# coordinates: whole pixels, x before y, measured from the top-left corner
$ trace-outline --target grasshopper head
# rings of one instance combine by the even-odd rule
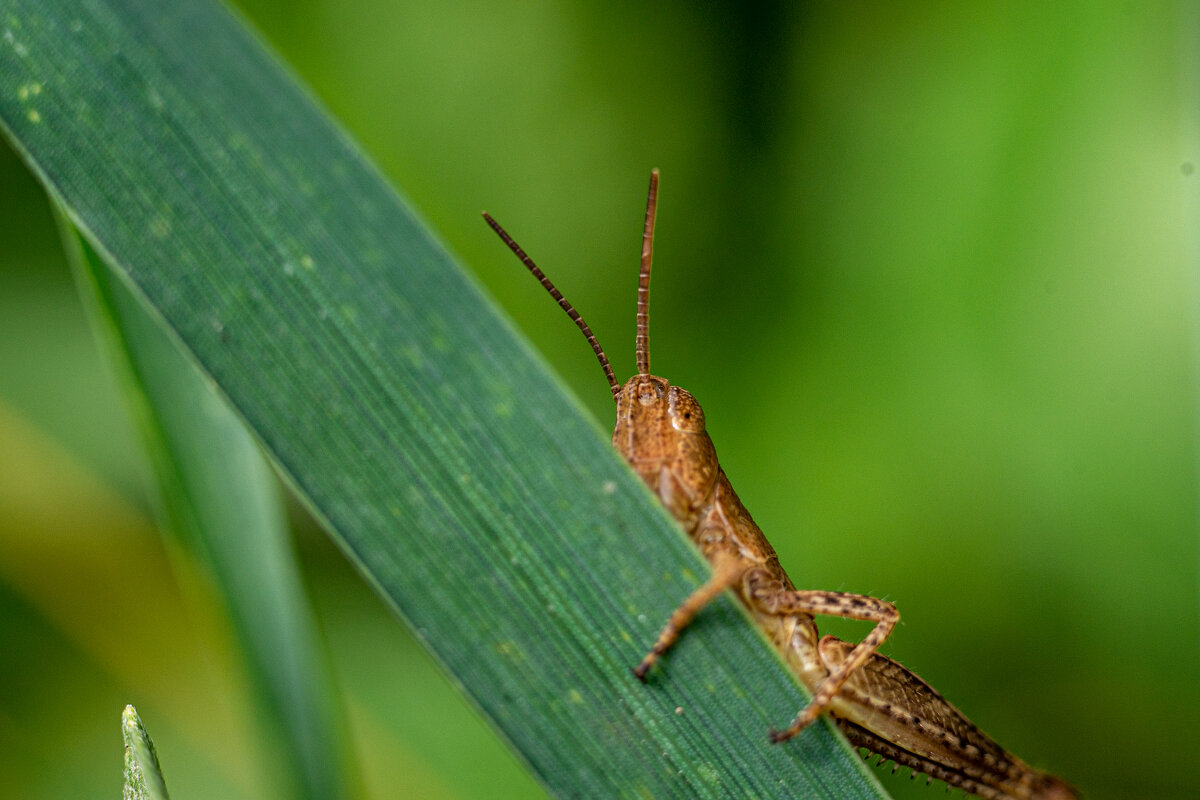
[[[649,375],[636,375],[623,386],[617,396],[617,412],[613,438],[614,447],[627,459],[640,476],[688,531],[692,532],[699,508],[705,505],[714,487],[719,470],[715,449],[705,429],[704,412],[691,394],[681,387],[671,385],[665,378]]]
[[[614,445],[689,532],[694,532],[700,509],[712,494],[720,471],[712,443],[705,430],[704,412],[690,393],[649,372],[648,309],[653,237],[657,206],[658,172],[656,168],[651,172],[644,227],[637,300],[637,329],[635,347],[637,374],[622,386],[618,384],[608,359],[588,325],[531,259],[490,215],[484,213],[485,220],[559,304],[586,337],[603,369],[617,405],[617,419],[613,437]]]
[[[704,414],[699,404],[690,393],[681,387],[671,385],[665,378],[649,375],[637,375],[628,380],[616,397],[617,414],[614,438],[615,447],[632,462],[661,459],[666,456],[669,442],[681,436],[706,435]]]

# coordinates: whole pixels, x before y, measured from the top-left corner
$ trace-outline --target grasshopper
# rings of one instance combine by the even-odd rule
[[[652,170],[644,225],[636,316],[636,374],[621,386],[593,331],[533,261],[487,212],[482,216],[583,332],[604,370],[617,406],[613,444],[682,526],[712,566],[712,575],[677,607],[646,656],[632,671],[644,683],[651,667],[667,652],[696,614],[723,591],[731,588],[813,697],[786,729],[768,733],[771,742],[782,742],[796,735],[826,712],[853,745],[965,791],[992,800],[1071,800],[1077,792],[1058,777],[1033,769],[995,743],[929,685],[902,665],[876,652],[900,618],[893,604],[863,594],[795,589],[768,540],[746,510],[720,466],[700,405],[688,391],[650,373],[648,335],[648,302],[659,171]],[[817,633],[815,614],[873,622],[873,629],[857,645]]]

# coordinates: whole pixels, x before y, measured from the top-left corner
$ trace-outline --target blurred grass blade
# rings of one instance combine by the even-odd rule
[[[349,753],[329,671],[291,548],[281,501],[272,474],[246,430],[187,357],[74,229],[59,209],[59,220],[64,242],[85,299],[120,373],[155,471],[162,526],[177,536],[181,547],[170,548],[204,564],[222,596],[246,661],[257,704],[254,715],[264,747],[258,762],[278,798],[339,798],[353,796],[347,781]]]
[[[707,572],[703,561],[590,421],[352,143],[224,8],[204,1],[144,3],[1,0],[0,124],[88,242],[162,321],[231,402],[295,490],[381,595],[405,618],[552,793],[576,797],[881,797],[881,789],[826,723],[784,746],[768,746],[764,732],[788,719],[805,700],[796,682],[728,597],[707,611],[648,687],[628,673],[673,607]]]
[[[169,800],[166,788],[154,743],[133,706],[127,704],[122,715],[122,729],[125,751],[124,781],[123,800]]]

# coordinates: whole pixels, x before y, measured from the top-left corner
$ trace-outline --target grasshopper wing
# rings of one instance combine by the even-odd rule
[[[993,741],[917,675],[892,660],[876,653],[859,669],[855,671],[831,703],[829,712],[852,744],[974,794],[994,800],[1073,800],[1079,795],[1061,779],[1033,769]],[[828,635],[820,640],[819,653],[828,670],[834,670],[855,646]]]

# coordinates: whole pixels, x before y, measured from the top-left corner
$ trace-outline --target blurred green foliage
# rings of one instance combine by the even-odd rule
[[[726,470],[800,586],[874,593],[899,603],[905,621],[885,650],[925,677],[1007,747],[1079,784],[1090,798],[1195,796],[1200,756],[1179,744],[1200,735],[1196,410],[1198,14],[1189,3],[868,4],[398,3],[257,1],[240,8],[427,217],[605,423],[612,401],[585,343],[477,218],[485,206],[510,230],[587,317],[623,374],[632,370],[634,284],[645,178],[651,165],[663,169],[652,316],[654,370],[691,389],[703,403]],[[9,151],[0,156],[0,733],[0,797],[105,797],[119,790],[119,709],[135,701],[153,731],[175,797],[254,797],[256,775],[236,718],[251,706],[224,620],[186,610],[148,521],[137,445],[87,331],[43,196]],[[321,536],[298,519],[300,549],[318,610],[336,662],[371,797],[531,797],[539,791]],[[118,607],[122,574],[160,574],[148,608]],[[412,677],[400,688],[372,667],[378,658]],[[133,653],[122,637],[132,618],[144,638]]]

